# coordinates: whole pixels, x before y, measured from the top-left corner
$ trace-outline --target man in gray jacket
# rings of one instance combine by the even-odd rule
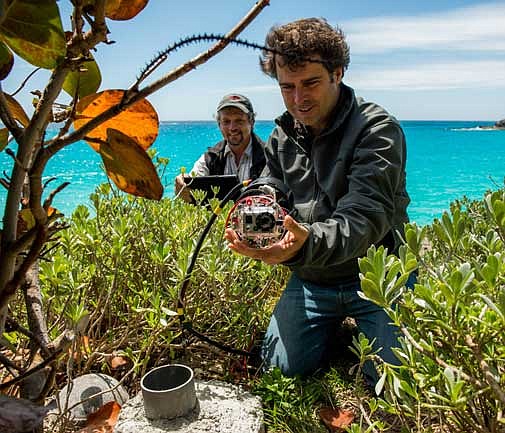
[[[360,289],[358,261],[372,244],[386,246],[390,252],[397,250],[404,223],[408,221],[406,209],[409,202],[405,180],[406,146],[403,132],[397,120],[380,107],[356,97],[352,89],[341,82],[350,59],[348,46],[340,29],[331,27],[324,19],[311,18],[299,20],[270,30],[266,38],[266,45],[271,51],[264,51],[261,65],[264,72],[278,81],[287,111],[276,120],[276,126],[266,146],[267,164],[263,174],[279,179],[292,191],[298,222],[289,216],[285,218],[286,235],[276,244],[263,248],[252,248],[229,229],[225,235],[232,251],[272,264],[283,264],[290,267],[292,275],[274,311],[263,343],[262,356],[267,366],[279,366],[286,375],[308,374],[325,365],[331,348],[339,345],[334,335],[338,325],[345,317],[354,317],[359,330],[371,340],[376,338],[375,349],[382,348],[378,355],[388,362],[397,363],[391,348],[397,345],[397,330],[389,324],[390,320],[381,308],[357,296]],[[373,385],[378,375],[370,362],[365,367],[366,380]]]

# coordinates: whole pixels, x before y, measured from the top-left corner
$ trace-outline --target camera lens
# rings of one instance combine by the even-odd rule
[[[270,213],[265,212],[258,214],[256,217],[256,230],[260,232],[271,232],[275,226],[275,216]]]

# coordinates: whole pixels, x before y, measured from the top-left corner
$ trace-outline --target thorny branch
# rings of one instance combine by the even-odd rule
[[[151,84],[140,90],[133,87],[128,90],[121,102],[105,111],[74,132],[66,136],[46,142],[48,153],[47,158],[49,158],[54,154],[69,144],[81,139],[89,132],[104,122],[115,116],[128,107],[140,100],[145,98],[194,69],[199,65],[203,64],[223,50],[269,3],[269,0],[259,0],[256,4],[242,20],[237,25],[212,47],[208,50],[198,55],[189,61],[173,70],[158,80]]]

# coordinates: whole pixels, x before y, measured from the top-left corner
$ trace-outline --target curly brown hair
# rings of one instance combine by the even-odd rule
[[[323,18],[305,18],[280,26],[275,26],[271,28],[265,39],[265,45],[268,50],[264,50],[260,59],[260,66],[263,72],[273,78],[277,78],[276,63],[276,56],[281,56],[283,65],[287,65],[293,69],[299,67],[308,61],[314,61],[321,62],[330,73],[334,72],[338,67],[342,67],[343,73],[347,68],[350,61],[350,51],[343,32],[337,27],[333,27]]]

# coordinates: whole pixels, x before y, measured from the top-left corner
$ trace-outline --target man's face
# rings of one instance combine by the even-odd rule
[[[339,85],[342,79],[342,70],[340,67],[334,72],[330,74],[324,66],[320,63],[308,62],[293,70],[286,65],[281,64],[277,58],[276,63],[277,77],[286,109],[293,117],[306,126],[311,128],[316,134],[322,131],[328,124],[330,114],[335,107],[340,93]]]
[[[250,141],[253,124],[246,113],[235,107],[226,107],[218,112],[218,124],[221,132],[224,138],[232,148],[241,146],[246,147]]]

